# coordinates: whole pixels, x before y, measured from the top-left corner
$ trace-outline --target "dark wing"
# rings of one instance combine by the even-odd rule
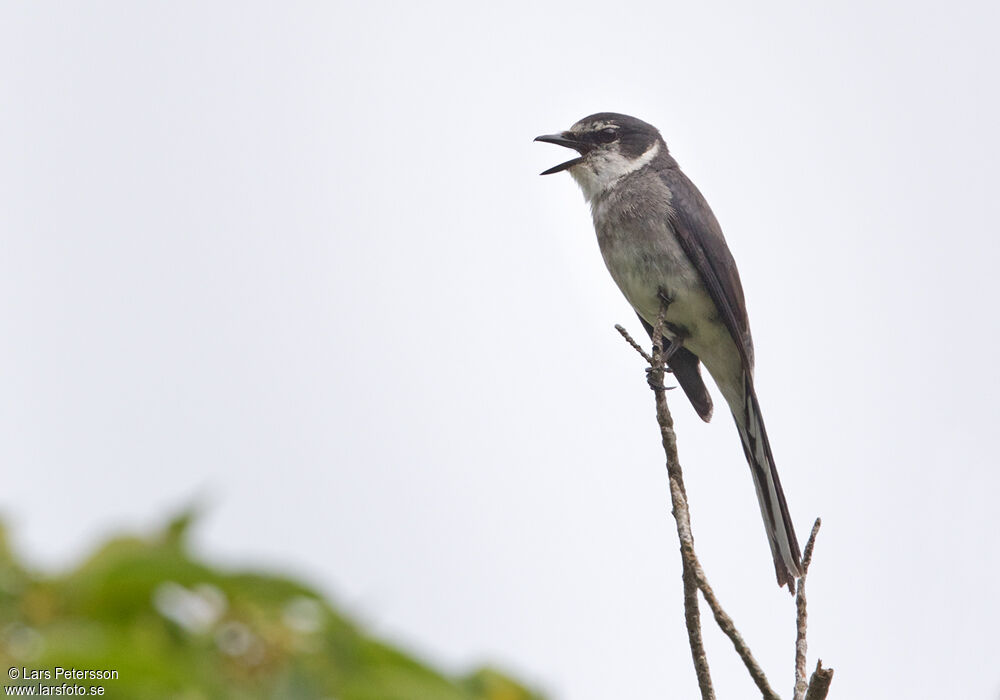
[[[744,295],[735,262],[729,250],[717,220],[699,190],[675,165],[661,170],[658,174],[672,193],[671,205],[673,209],[671,223],[683,249],[698,271],[722,319],[739,349],[744,367],[753,371],[753,347],[746,310]]]
[[[673,353],[667,363],[673,375],[700,417],[706,422],[710,422],[713,412],[713,403],[700,372],[700,362],[698,357],[688,349],[682,346]],[[641,323],[653,342],[657,342],[654,337],[654,327],[638,316]],[[666,348],[671,344],[668,339],[662,337],[662,348]]]

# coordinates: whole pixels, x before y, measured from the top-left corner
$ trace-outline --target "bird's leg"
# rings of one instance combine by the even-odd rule
[[[683,345],[684,338],[688,335],[687,330],[683,327],[667,321],[666,318],[669,308],[674,301],[674,297],[664,288],[660,287],[657,292],[657,296],[661,304],[658,321],[661,326],[661,336],[668,343],[667,347],[663,350],[662,360],[665,365],[671,358]],[[662,332],[664,330],[668,330],[672,337],[668,338]]]
[[[666,339],[668,344],[662,355],[662,360],[665,365],[683,345],[683,338],[681,334],[677,333],[673,339]],[[671,325],[671,330],[676,330],[672,327]],[[666,371],[671,371],[668,367]]]
[[[659,345],[654,345],[653,350],[654,366],[646,367],[647,382],[652,390],[669,390],[677,387],[665,387],[662,382],[664,373],[672,373],[672,369],[666,364],[669,360],[683,345],[682,340],[679,336],[672,340],[661,335],[662,340],[666,345],[666,349],[662,351]],[[660,363],[656,362],[656,357],[660,357]]]
[[[673,302],[673,297],[662,287],[657,290],[657,296],[661,303],[660,311],[653,337],[660,337],[660,343],[654,343],[653,350],[654,365],[646,369],[647,377],[647,382],[653,391],[671,389],[676,387],[665,387],[662,382],[664,373],[673,371],[666,365],[670,359],[682,346],[682,331],[666,321],[666,315],[669,307]],[[663,332],[668,326],[674,338],[667,338]]]

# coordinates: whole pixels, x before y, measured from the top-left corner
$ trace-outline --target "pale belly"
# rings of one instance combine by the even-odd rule
[[[648,276],[648,271],[639,271],[625,267],[619,267],[611,273],[620,290],[639,315],[651,325],[656,325],[662,306],[661,292],[670,298],[665,319],[667,323],[664,334],[670,339],[680,337],[690,349],[698,354],[696,349],[718,340],[718,332],[729,334],[720,319],[714,303],[698,279],[689,279],[687,275],[666,275]]]
[[[740,377],[741,360],[735,343],[696,271],[676,241],[662,233],[655,240],[637,241],[635,236],[600,240],[603,258],[614,281],[638,314],[649,324],[655,326],[661,309],[661,289],[671,300],[667,309],[665,334],[670,340],[678,339],[701,360],[726,394],[728,387],[723,388],[720,378]]]

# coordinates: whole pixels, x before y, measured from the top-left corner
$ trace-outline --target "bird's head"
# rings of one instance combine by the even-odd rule
[[[588,200],[609,187],[626,175],[643,167],[653,160],[659,153],[666,153],[666,146],[658,130],[650,124],[626,115],[613,113],[597,113],[580,120],[566,131],[556,134],[538,136],[535,140],[560,145],[576,150],[581,155],[540,173],[546,175],[568,170],[584,191]]]

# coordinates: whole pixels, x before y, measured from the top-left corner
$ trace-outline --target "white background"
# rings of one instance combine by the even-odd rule
[[[998,13],[993,3],[494,3],[371,3],[365,10],[342,3],[4,3],[0,16],[0,504],[17,550],[48,571],[71,565],[119,527],[148,531],[189,501],[205,502],[196,549],[231,566],[275,567],[304,576],[380,633],[456,674],[484,661],[499,663],[559,699],[694,697],[696,691],[683,625],[678,557],[661,450],[641,362],[611,328],[616,321],[642,332],[601,263],[585,203],[569,176],[536,177],[567,154],[531,140],[596,111],[622,111],[653,122],[715,210],[741,269],[757,350],[759,395],[801,541],[818,514],[825,522],[810,578],[810,656],[836,668],[833,698],[996,698],[1000,692],[997,414],[998,176]],[[736,430],[723,410],[703,425],[678,392],[671,395],[700,553],[711,580],[779,690],[790,696],[794,633],[792,601],[778,588]],[[754,689],[720,632],[705,632],[720,698],[754,697]]]

